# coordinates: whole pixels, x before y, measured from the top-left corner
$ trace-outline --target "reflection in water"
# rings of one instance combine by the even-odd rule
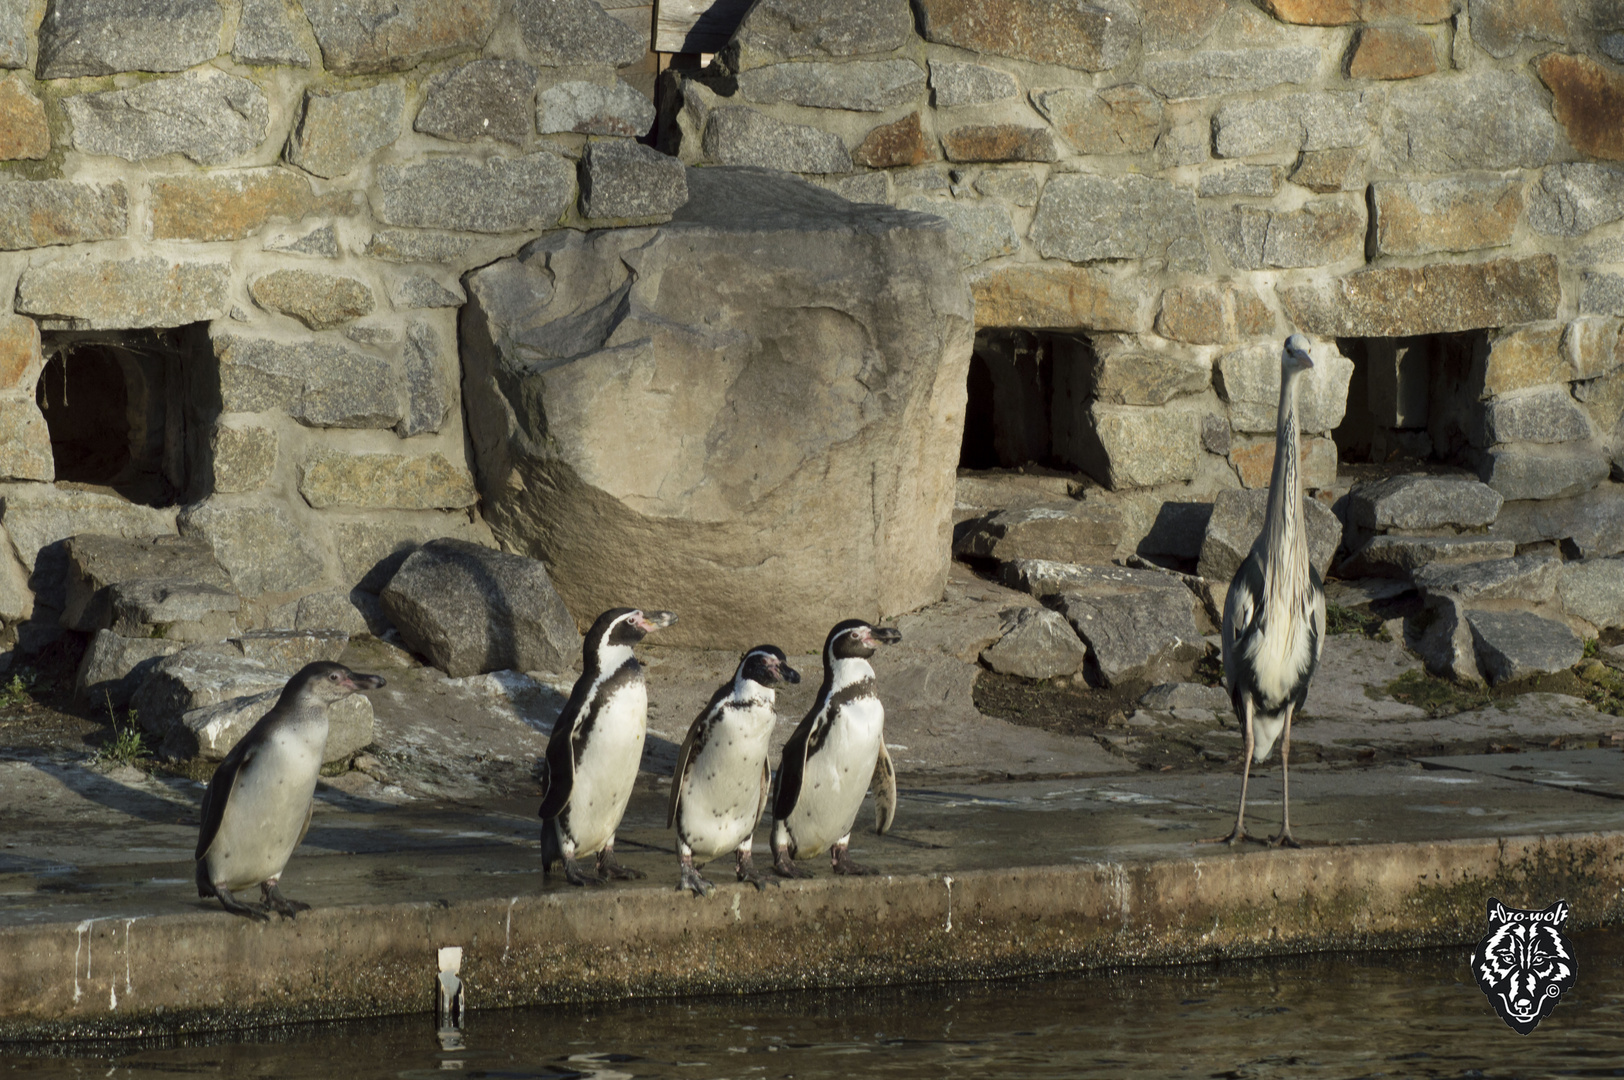
[[[432,1017],[414,1017],[236,1033],[150,1045],[128,1043],[17,1048],[0,1051],[0,1078],[221,1076],[231,1078],[409,1078],[443,1076],[450,1069],[470,1078],[636,1080],[793,1077],[799,1080],[966,1078],[1211,1077],[1220,1078],[1481,1077],[1624,1077],[1624,929],[1573,934],[1579,982],[1530,1036],[1516,1035],[1496,1017],[1466,968],[1469,948],[1114,971],[1013,982],[673,1000],[480,1012],[477,986],[467,987],[469,1011],[460,1044],[437,1037]]]

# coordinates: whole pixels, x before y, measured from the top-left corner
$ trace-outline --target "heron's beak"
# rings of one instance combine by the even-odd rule
[[[649,611],[636,613],[630,620],[631,624],[646,634],[671,625],[677,621],[677,614],[667,611]]]

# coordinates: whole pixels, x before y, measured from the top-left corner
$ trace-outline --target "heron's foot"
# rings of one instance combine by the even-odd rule
[[[565,877],[570,884],[578,886],[595,885],[601,885],[606,883],[606,879],[585,873],[578,862],[573,857],[564,857],[562,861]]]
[[[691,863],[684,863],[681,868],[681,879],[677,891],[690,890],[697,898],[710,896],[714,893],[715,887],[713,883],[701,876]]]
[[[599,853],[597,860],[597,868],[599,876],[604,880],[619,880],[642,879],[647,875],[643,872],[620,864],[615,858],[611,849],[606,849]]]
[[[747,882],[755,886],[758,891],[764,891],[766,886],[770,882],[776,885],[780,884],[777,880],[755,869],[750,853],[741,853],[737,856],[736,873],[737,879],[741,882]]]
[[[298,912],[310,910],[310,905],[305,903],[289,899],[280,892],[279,884],[261,884],[261,890],[266,903],[284,917],[294,919]]]
[[[269,910],[260,904],[238,901],[228,889],[216,886],[213,893],[220,901],[227,912],[261,922],[269,922]]]
[[[1278,847],[1283,848],[1299,849],[1303,846],[1291,834],[1289,828],[1283,828],[1281,832],[1268,840],[1266,845],[1272,848]]]
[[[835,849],[832,854],[832,870],[836,875],[853,876],[869,876],[877,872],[850,859],[847,850],[843,845]]]
[[[792,878],[810,878],[814,876],[811,872],[800,867],[790,857],[786,849],[779,849],[775,854],[773,872],[781,877]]]

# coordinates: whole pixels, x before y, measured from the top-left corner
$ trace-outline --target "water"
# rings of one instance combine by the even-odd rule
[[[461,1048],[444,1049],[427,1017],[297,1027],[156,1044],[63,1045],[0,1050],[0,1078],[121,1078],[204,1077],[359,1080],[461,1076],[545,1080],[579,1077],[606,1080],[751,1078],[809,1080],[865,1078],[1091,1078],[1624,1077],[1624,929],[1573,935],[1578,983],[1531,1036],[1516,1035],[1495,1016],[1467,971],[1467,949],[1227,963],[1166,969],[1140,969],[1021,981],[478,1012],[476,998]]]

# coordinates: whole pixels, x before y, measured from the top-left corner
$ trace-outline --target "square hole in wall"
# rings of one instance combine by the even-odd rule
[[[1431,463],[1470,467],[1470,434],[1481,416],[1478,388],[1480,361],[1487,350],[1487,331],[1477,330],[1458,333],[1389,338],[1338,338],[1338,347],[1354,364],[1343,422],[1332,433],[1341,465],[1417,466]]]

